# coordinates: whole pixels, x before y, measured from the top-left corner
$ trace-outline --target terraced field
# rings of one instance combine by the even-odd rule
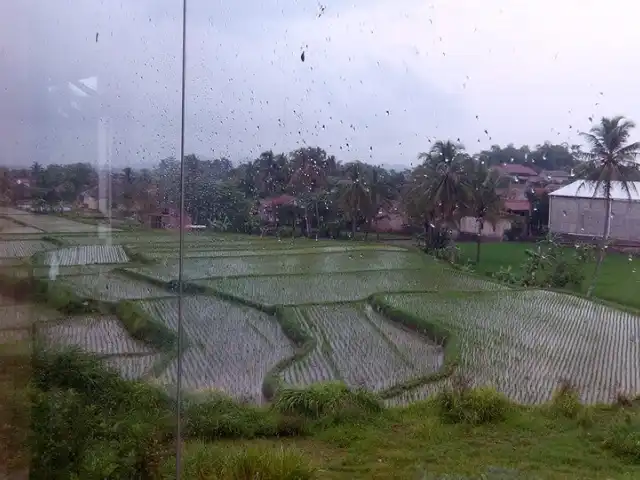
[[[68,318],[63,321],[41,326],[38,330],[39,335],[45,343],[51,346],[72,347],[77,347],[85,351],[99,355],[149,354],[153,352],[141,342],[132,339],[122,325],[117,317],[109,316],[85,316]]]
[[[125,263],[129,262],[129,258],[121,245],[110,246],[106,245],[91,245],[87,246],[81,246],[59,249],[45,253],[45,265],[52,265],[67,266],[78,265],[101,264],[110,264]]]
[[[479,385],[492,385],[520,403],[546,402],[561,379],[576,384],[585,402],[611,402],[618,393],[640,394],[640,317],[571,296],[536,290],[513,290],[493,282],[456,271],[422,255],[399,247],[351,242],[296,240],[190,233],[185,236],[184,278],[209,289],[206,295],[184,295],[183,322],[187,344],[183,359],[183,387],[193,390],[220,389],[235,397],[261,403],[264,378],[278,362],[293,355],[294,347],[280,327],[277,318],[242,304],[257,304],[266,311],[278,306],[285,309],[304,332],[316,339],[311,352],[279,373],[282,384],[301,387],[315,382],[339,379],[354,387],[362,385],[379,392],[440,371],[448,360],[439,345],[386,319],[367,304],[372,296],[407,316],[444,328],[456,342],[460,372]],[[68,234],[59,229],[58,238],[72,247],[61,248],[32,236],[0,240],[0,267],[10,272],[20,260],[46,250],[45,263],[28,271],[35,276],[49,276],[54,267],[56,281],[81,296],[112,302],[126,299],[135,301],[151,318],[176,332],[178,323],[177,300],[170,292],[147,281],[130,278],[112,269],[119,265],[155,280],[168,281],[178,278],[178,236],[172,233],[114,232],[104,238],[88,230]],[[61,315],[11,304],[12,300],[0,296],[1,337],[21,336],[38,320],[38,331],[53,345],[74,345],[106,357],[105,361],[128,378],[147,378],[171,388],[177,377],[177,359],[168,359],[131,340],[115,317],[85,318],[60,321]],[[428,397],[449,381],[421,385],[386,400],[389,405],[401,405]],[[155,264],[132,263],[122,246],[155,260]]]
[[[129,300],[169,296],[172,294],[159,287],[112,272],[102,275],[83,275],[64,277],[60,277],[58,281],[64,283],[80,296],[107,301]]]
[[[9,234],[38,234],[43,232],[35,227],[25,226],[12,220],[9,218],[0,218],[0,235]]]
[[[295,313],[307,332],[317,339],[316,348],[304,359],[295,363],[281,374],[285,383],[294,386],[305,386],[318,381],[340,380],[352,387],[363,387],[375,391],[380,391],[414,378],[434,373],[442,367],[443,355],[442,348],[430,341],[389,322],[369,308],[347,305],[328,305],[296,309]]]
[[[196,390],[215,389],[222,390],[235,397],[260,402],[262,398],[261,390],[265,375],[278,361],[293,355],[293,347],[273,317],[252,309],[209,297],[185,297],[183,307],[183,327],[189,345],[183,356],[183,380],[185,388]],[[143,301],[139,303],[151,316],[175,331],[178,325],[177,299]],[[177,378],[177,359],[156,378],[160,384],[175,385]]]
[[[63,217],[52,215],[35,214],[20,210],[13,209],[9,209],[5,215],[11,219],[17,220],[41,231],[48,232],[66,233],[81,232],[91,232],[97,230],[97,226],[74,221]]]
[[[37,239],[29,240],[24,240],[0,240],[0,258],[23,258],[28,257],[38,252],[54,248],[54,245],[42,240]]]
[[[404,251],[385,251],[367,250],[338,253],[315,253],[312,249],[309,253],[299,254],[282,254],[235,256],[222,256],[214,258],[189,258],[183,262],[183,278],[188,280],[221,277],[302,274],[310,275],[325,273],[367,271],[365,270],[382,271],[394,269],[417,269],[426,267],[424,257]],[[137,272],[162,281],[177,279],[179,274],[179,265],[176,259],[162,264],[134,269]]]
[[[387,295],[382,299],[390,305],[425,319],[432,319],[451,331],[459,340],[461,372],[476,384],[495,386],[519,403],[540,403],[548,400],[560,381],[567,380],[575,385],[586,403],[612,402],[618,393],[633,395],[640,394],[640,317],[572,296],[550,292],[533,290],[528,291],[494,292],[470,295],[450,294],[411,294]]]
[[[335,302],[350,302],[363,300],[372,294],[382,292],[448,290],[461,290],[465,291],[506,289],[501,285],[461,274],[435,266],[428,269],[378,271],[330,274],[307,276],[301,275],[245,277],[236,277],[204,280],[193,282],[226,294],[236,296],[250,301],[267,305],[292,305]]]

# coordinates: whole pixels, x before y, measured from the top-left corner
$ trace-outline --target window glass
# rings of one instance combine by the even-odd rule
[[[49,479],[568,478],[640,478],[640,322],[637,262],[640,228],[636,82],[637,8],[630,2],[401,1],[209,2],[202,0],[73,1],[27,0],[0,4],[0,430],[0,477]]]

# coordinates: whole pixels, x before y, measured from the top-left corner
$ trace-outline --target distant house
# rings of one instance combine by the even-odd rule
[[[258,210],[258,214],[261,220],[268,223],[278,223],[278,207],[285,206],[291,206],[296,204],[296,198],[290,195],[283,194],[281,195],[260,200]]]
[[[372,231],[380,233],[393,233],[402,232],[408,222],[406,217],[400,207],[400,201],[393,201],[388,208],[384,208],[379,211],[376,219],[372,225]]]
[[[487,221],[484,224],[482,229],[479,233],[477,219],[473,217],[468,216],[462,218],[460,221],[459,229],[461,233],[474,234],[480,233],[482,237],[498,239],[502,239],[505,233],[511,226],[511,221],[508,219],[501,219],[496,222],[495,226]]]
[[[601,188],[595,193],[595,185],[579,180],[549,193],[550,202],[549,211],[549,229],[550,233],[579,237],[602,237],[604,232],[605,210],[605,197]],[[632,182],[634,186],[630,189],[631,197],[623,190],[620,182],[614,182],[611,194],[613,200],[611,204],[609,233],[612,240],[634,243],[640,243],[640,182]]]
[[[179,209],[168,207],[157,211],[147,214],[145,220],[146,226],[153,229],[163,229],[180,230],[180,213]],[[184,211],[182,226],[184,228],[188,228],[192,223],[191,217]]]
[[[560,170],[542,170],[539,175],[543,181],[549,183],[558,184],[560,185],[569,183],[574,177],[573,173]]]
[[[98,188],[94,187],[81,193],[78,197],[78,202],[82,208],[96,211],[100,208],[98,197]]]
[[[526,182],[530,178],[538,176],[538,173],[533,169],[527,166],[518,164],[501,164],[492,168],[496,171],[503,177],[509,177],[517,182]]]

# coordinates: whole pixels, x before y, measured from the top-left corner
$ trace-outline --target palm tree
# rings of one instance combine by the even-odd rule
[[[494,228],[503,213],[503,201],[498,194],[496,189],[499,178],[499,174],[493,170],[490,170],[480,163],[475,163],[469,172],[470,196],[468,206],[468,213],[476,219],[477,232],[476,235],[476,265],[480,263],[481,243],[482,232],[486,223],[489,222]]]
[[[425,191],[423,197],[425,211],[432,211],[439,226],[448,226],[456,225],[462,212],[462,207],[470,197],[470,190],[468,182],[467,173],[469,158],[464,152],[464,146],[450,141],[437,141],[429,152],[420,154],[418,158],[424,160],[423,176],[426,182],[421,182]]]
[[[619,185],[630,200],[631,194],[636,189],[632,181],[639,178],[638,166],[635,160],[640,151],[640,142],[629,143],[630,132],[635,127],[635,123],[621,116],[610,118],[603,117],[599,123],[591,128],[590,132],[582,132],[581,136],[585,139],[591,149],[587,152],[581,152],[580,157],[586,162],[578,168],[577,176],[585,181],[581,187],[593,188],[594,198],[599,192],[603,193],[605,204],[605,211],[604,228],[593,278],[587,291],[587,296],[591,296],[595,287],[605,255],[605,249],[610,233],[611,208],[612,204],[612,191],[615,185]]]
[[[396,193],[393,187],[384,174],[384,170],[374,167],[371,172],[371,179],[369,187],[369,209],[367,217],[368,223],[367,233],[365,235],[365,239],[371,228],[372,222],[377,221],[380,217],[380,211],[389,207]],[[379,240],[379,231],[376,236]]]
[[[301,198],[303,206],[307,235],[309,236],[311,231],[311,222],[309,214],[309,205],[313,203],[317,216],[318,212],[317,194],[326,184],[328,175],[335,166],[335,157],[327,155],[325,151],[318,147],[305,147],[291,152],[291,165],[293,172],[290,181],[290,185],[293,189],[296,195]]]
[[[339,183],[339,191],[338,202],[340,206],[346,213],[346,217],[350,220],[352,228],[352,240],[354,240],[356,235],[357,223],[359,216],[366,212],[370,206],[369,188],[367,185],[364,165],[360,162],[355,162],[346,167],[347,178],[343,180]]]

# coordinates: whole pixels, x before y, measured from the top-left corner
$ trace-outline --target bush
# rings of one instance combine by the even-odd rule
[[[460,378],[454,380],[454,385],[450,388],[446,388],[436,395],[435,400],[441,419],[448,423],[462,423],[475,425],[498,422],[505,419],[511,404],[504,395],[491,388],[486,387],[476,388],[471,388]]]
[[[243,448],[233,448],[197,443],[190,445],[185,449],[182,474],[184,478],[207,478],[223,480],[255,479],[260,480],[303,480],[315,478],[315,468],[299,453],[291,449]],[[175,478],[175,460],[166,461],[163,470],[164,474],[162,478],[171,479]]]
[[[637,413],[633,415],[629,414],[625,415],[622,419],[612,425],[607,433],[604,442],[604,447],[608,449],[618,456],[634,463],[640,463],[640,418]]]
[[[305,389],[284,389],[278,392],[273,404],[273,408],[280,413],[291,415],[300,415],[307,418],[318,419],[330,416],[335,417],[347,410],[353,416],[357,411],[366,414],[378,413],[383,409],[382,404],[377,395],[363,389],[350,390],[347,386],[339,382],[316,383]]]
[[[185,421],[185,434],[190,438],[197,438],[203,440],[215,440],[223,438],[252,438],[257,436],[257,431],[266,427],[265,416],[257,407],[241,405],[226,395],[216,392],[212,392],[201,398],[189,398],[185,403],[184,417]]]
[[[554,392],[552,396],[551,405],[552,412],[568,418],[577,418],[583,409],[579,394],[576,388],[569,381],[562,381],[559,386]]]
[[[116,373],[104,368],[97,359],[76,351],[56,352],[36,351],[33,363],[31,410],[31,430],[28,443],[32,458],[30,469],[31,479],[103,479],[158,478],[158,469],[170,452],[174,416],[171,401],[158,389],[143,383],[125,381]]]
[[[145,343],[160,351],[167,352],[173,352],[177,347],[177,335],[170,329],[163,324],[156,321],[134,302],[128,301],[121,301],[116,306],[115,313],[120,320],[127,331],[132,337]]]

